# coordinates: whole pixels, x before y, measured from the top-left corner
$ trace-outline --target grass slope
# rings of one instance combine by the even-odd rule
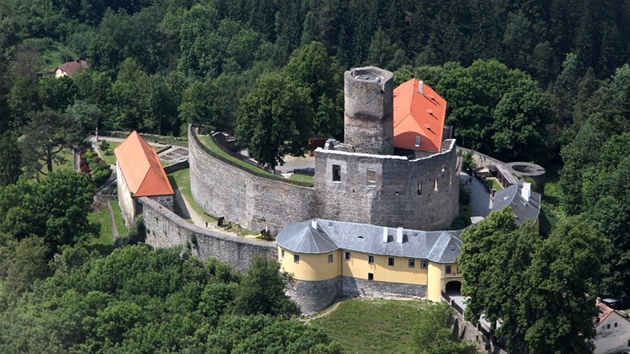
[[[354,299],[341,302],[337,309],[329,314],[320,318],[312,320],[311,324],[324,330],[329,336],[342,344],[347,353],[412,353],[411,346],[411,337],[412,329],[417,321],[417,313],[427,303],[422,301],[379,300]]]

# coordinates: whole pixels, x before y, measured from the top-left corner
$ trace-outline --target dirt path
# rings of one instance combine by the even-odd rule
[[[324,311],[320,313],[313,316],[301,318],[300,321],[304,322],[306,324],[310,324],[310,320],[314,320],[327,316],[336,310],[341,302],[345,300],[339,300],[337,301],[331,306]]]

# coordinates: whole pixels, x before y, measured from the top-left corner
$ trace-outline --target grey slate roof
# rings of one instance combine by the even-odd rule
[[[284,228],[277,237],[276,241],[280,247],[296,253],[317,254],[325,253],[340,249],[378,255],[425,259],[438,263],[453,263],[455,259],[460,253],[461,240],[457,237],[461,231],[423,231],[403,229],[403,242],[399,244],[396,240],[397,228],[388,228],[388,242],[383,242],[383,227],[374,225],[325,220],[317,220],[317,230],[313,229],[310,221],[292,224]],[[329,244],[330,248],[322,247]]]
[[[537,220],[539,215],[540,210],[541,194],[531,191],[529,200],[525,201],[521,195],[520,190],[521,186],[517,184],[513,184],[502,190],[496,191],[492,208],[493,211],[497,211],[502,209],[507,206],[511,207],[512,211],[517,217],[516,224],[519,225],[529,220]]]

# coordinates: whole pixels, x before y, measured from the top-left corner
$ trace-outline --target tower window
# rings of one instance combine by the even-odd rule
[[[370,185],[375,185],[376,183],[376,171],[372,170],[367,170],[367,184]]]
[[[335,181],[340,181],[341,179],[340,170],[340,166],[338,165],[332,165],[332,180]]]
[[[421,195],[422,193],[422,183],[418,183],[417,190],[417,195]]]
[[[438,179],[434,179],[434,190],[437,191],[438,191]]]
[[[446,268],[445,271],[446,274],[451,274],[451,266],[449,265],[444,268]]]
[[[299,263],[299,255],[294,255],[294,261],[295,263]]]
[[[415,139],[415,147],[419,147],[420,145],[420,136],[416,136]]]
[[[328,263],[332,263],[333,261],[333,255],[331,254],[332,255],[328,255]]]

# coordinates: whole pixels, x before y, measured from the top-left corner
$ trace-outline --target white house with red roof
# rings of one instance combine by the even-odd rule
[[[595,322],[596,334],[594,341],[595,347],[594,354],[607,354],[618,353],[623,350],[630,348],[630,322],[629,315],[625,312],[612,309],[604,303],[598,300],[597,307],[599,311],[599,315]]]
[[[136,215],[141,213],[141,206],[136,199],[140,197],[150,197],[168,209],[173,210],[174,192],[155,150],[135,131],[115,149],[118,192],[118,197],[123,216],[127,225],[133,224]]]
[[[55,77],[58,78],[65,76],[72,76],[77,73],[83,72],[89,68],[88,63],[84,60],[79,59],[65,63],[50,71],[55,73]]]

